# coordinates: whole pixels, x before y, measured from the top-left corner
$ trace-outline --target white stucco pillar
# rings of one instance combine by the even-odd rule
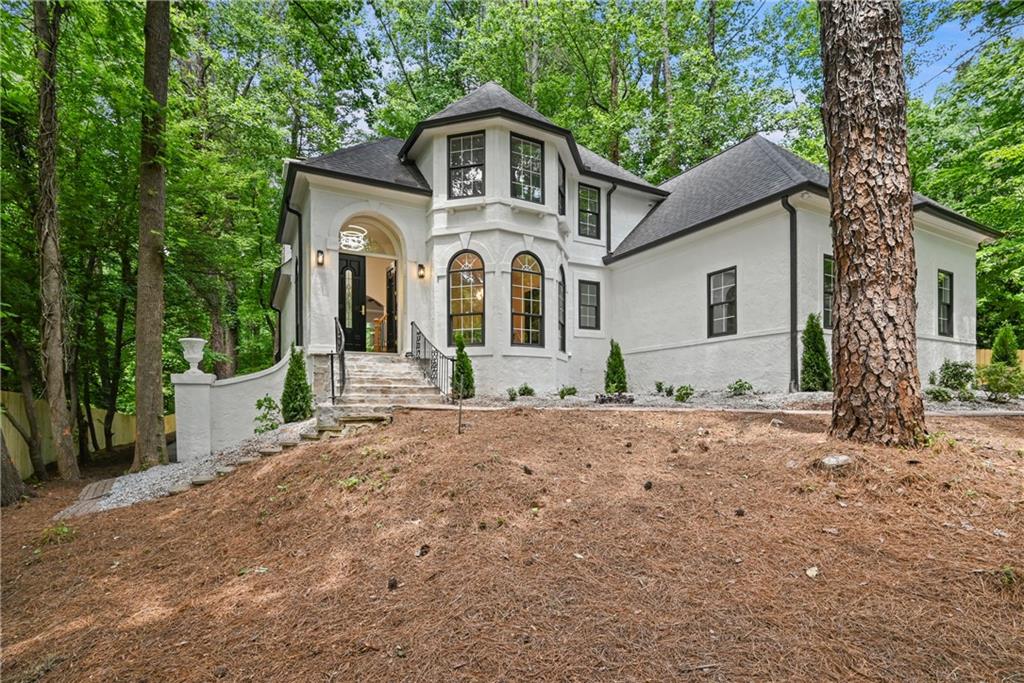
[[[206,342],[199,338],[180,339],[185,350],[185,356],[192,367],[184,373],[170,375],[175,392],[176,444],[178,462],[190,462],[209,457],[212,451],[211,410],[211,393],[215,375],[202,372],[197,366],[202,357],[202,348]]]

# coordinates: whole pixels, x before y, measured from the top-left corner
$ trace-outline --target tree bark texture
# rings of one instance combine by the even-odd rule
[[[29,450],[29,457],[33,467],[33,472],[38,480],[45,481],[48,477],[42,451],[42,439],[35,407],[35,399],[33,387],[33,373],[30,355],[26,347],[19,338],[12,334],[9,338],[15,352],[17,372],[21,391],[26,410],[27,429],[23,430],[14,422],[16,428],[25,440]]]
[[[912,228],[912,196],[906,144],[906,97],[902,56],[901,14],[897,0],[838,0],[819,3],[824,81],[823,118],[829,164],[831,213],[835,264],[837,271],[832,342],[835,382],[831,435],[838,438],[892,445],[917,445],[925,431],[916,346],[916,267]]]
[[[150,99],[142,116],[140,183],[140,217],[136,318],[136,400],[137,430],[133,466],[136,470],[166,461],[166,444],[163,425],[162,344],[164,309],[164,292],[165,171],[162,158],[170,53],[170,3],[160,0],[148,0],[146,8],[145,24],[144,85]]]
[[[5,440],[0,431],[0,505],[5,507],[19,501],[24,496],[35,495],[23,482],[18,471],[10,457]]]
[[[60,3],[43,0],[34,0],[33,13],[40,77],[38,99],[38,142],[39,188],[35,219],[40,255],[41,352],[47,402],[49,406],[53,440],[58,470],[62,479],[79,479],[79,470],[75,451],[72,418],[68,406],[65,387],[64,273],[61,255],[58,210],[57,147],[58,139],[57,98],[57,54],[60,22],[64,9]]]

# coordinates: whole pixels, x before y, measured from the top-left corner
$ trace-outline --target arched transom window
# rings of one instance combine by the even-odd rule
[[[543,346],[543,305],[543,269],[538,259],[530,253],[522,252],[512,260],[512,301],[512,344],[519,345]]]
[[[480,255],[470,251],[464,251],[455,255],[449,264],[448,273],[449,290],[448,295],[448,344],[454,346],[456,336],[461,334],[466,345],[484,345],[484,313],[485,309],[484,286],[484,266]]]

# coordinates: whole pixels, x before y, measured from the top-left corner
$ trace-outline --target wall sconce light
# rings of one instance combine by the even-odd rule
[[[318,266],[322,266],[324,263],[324,250],[317,250],[316,255],[316,262]]]
[[[421,264],[417,264],[417,275],[419,279],[424,279],[426,273],[425,269],[425,265]]]

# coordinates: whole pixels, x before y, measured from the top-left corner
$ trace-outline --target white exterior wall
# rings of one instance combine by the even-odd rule
[[[751,382],[756,389],[786,389],[789,380],[788,311],[789,274],[788,215],[779,206],[760,209],[612,264],[612,315],[614,335],[622,347],[631,390],[649,393],[657,380],[676,385],[689,384],[698,389],[724,389],[727,384],[741,378]],[[735,265],[737,281],[737,334],[710,338],[708,334],[707,274]]]

